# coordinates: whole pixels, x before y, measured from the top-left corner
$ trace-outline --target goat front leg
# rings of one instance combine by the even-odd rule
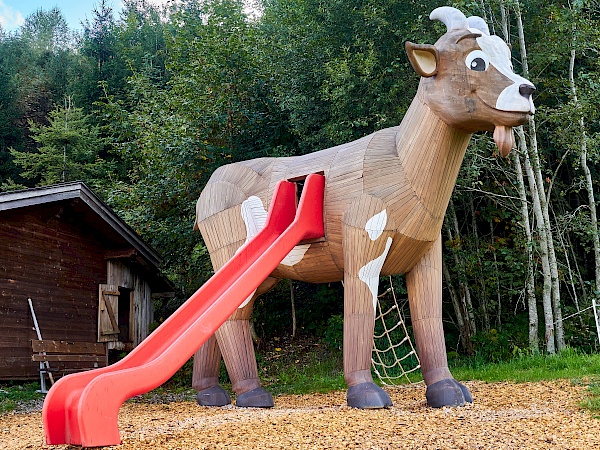
[[[351,210],[345,215],[342,227],[343,235],[344,267],[344,369],[345,379],[348,385],[347,402],[349,406],[364,409],[374,409],[392,406],[392,401],[387,393],[373,382],[371,371],[371,361],[375,314],[375,309],[380,273],[392,243],[392,230],[388,229],[387,217],[380,200],[365,196],[352,206]],[[374,226],[375,230],[370,230],[369,226],[374,223],[374,219],[379,222]]]
[[[426,394],[428,405],[432,407],[455,406],[460,406],[473,400],[467,387],[453,379],[448,367],[442,319],[442,249],[440,236],[428,251],[412,270],[406,274],[406,279],[412,323],[423,376],[427,389]]]

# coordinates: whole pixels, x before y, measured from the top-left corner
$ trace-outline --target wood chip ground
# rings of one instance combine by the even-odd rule
[[[346,407],[344,392],[298,396],[281,396],[276,398],[276,407],[269,410],[243,409],[232,406],[217,408],[199,407],[193,402],[175,402],[167,404],[127,403],[121,409],[119,421],[123,444],[109,448],[117,450],[144,449],[287,449],[551,449],[600,449],[600,421],[578,406],[584,395],[584,387],[574,385],[568,381],[518,384],[467,382],[475,399],[475,404],[459,408],[430,409],[425,405],[423,385],[389,389],[395,407],[385,410],[362,411]],[[0,449],[40,449],[75,450],[75,446],[44,446],[40,412],[0,414]]]

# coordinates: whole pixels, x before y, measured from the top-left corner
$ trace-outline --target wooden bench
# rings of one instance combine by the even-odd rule
[[[45,375],[47,374],[52,385],[54,382],[54,374],[64,375],[68,373],[84,371],[108,365],[108,355],[106,343],[73,342],[69,341],[39,340],[32,340],[32,361],[40,363],[40,370],[41,392],[47,392]]]

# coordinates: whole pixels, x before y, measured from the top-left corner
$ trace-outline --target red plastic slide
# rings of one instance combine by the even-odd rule
[[[170,317],[124,359],[111,366],[63,377],[50,390],[43,405],[43,422],[47,445],[74,444],[86,447],[116,445],[121,442],[118,427],[118,410],[127,399],[154,389],[169,379],[271,273],[300,240],[323,237],[323,207],[324,177],[313,173],[307,177],[296,213],[296,184],[285,181],[280,182],[275,190],[264,229],[239,250],[237,254]]]

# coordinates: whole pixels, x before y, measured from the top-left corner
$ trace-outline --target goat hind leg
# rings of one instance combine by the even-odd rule
[[[255,299],[272,288],[277,283],[277,279],[269,277],[262,283],[246,305],[236,311],[208,341],[204,343],[194,356],[193,379],[192,385],[197,392],[197,402],[202,406],[222,406],[232,403],[229,394],[219,385],[218,378],[220,370],[221,355],[220,344],[225,348],[224,360],[232,383],[232,388],[238,395],[237,406],[271,407],[273,402],[272,397],[260,385],[253,345],[251,337],[249,319]],[[244,394],[250,391],[254,391],[252,395]],[[220,343],[216,337],[220,334]]]
[[[236,311],[216,332],[216,338],[221,349],[232,385],[232,390],[237,394],[236,405],[242,407],[249,407],[268,408],[274,406],[273,397],[262,386],[259,380],[257,366],[250,328],[250,318],[254,301],[258,296],[274,287],[278,280],[269,276],[261,285],[248,303]]]
[[[223,406],[231,403],[230,395],[219,385],[219,376],[221,361],[221,352],[214,334],[194,353],[194,359],[192,381],[192,386],[197,392],[197,401],[200,406]],[[241,240],[237,242],[224,247],[218,250],[213,250],[210,254],[215,273],[232,257],[244,241]]]
[[[196,351],[194,357],[192,383],[193,388],[197,391],[197,401],[200,406],[224,406],[231,403],[230,395],[219,385],[218,376],[220,371],[221,353],[214,334]]]

